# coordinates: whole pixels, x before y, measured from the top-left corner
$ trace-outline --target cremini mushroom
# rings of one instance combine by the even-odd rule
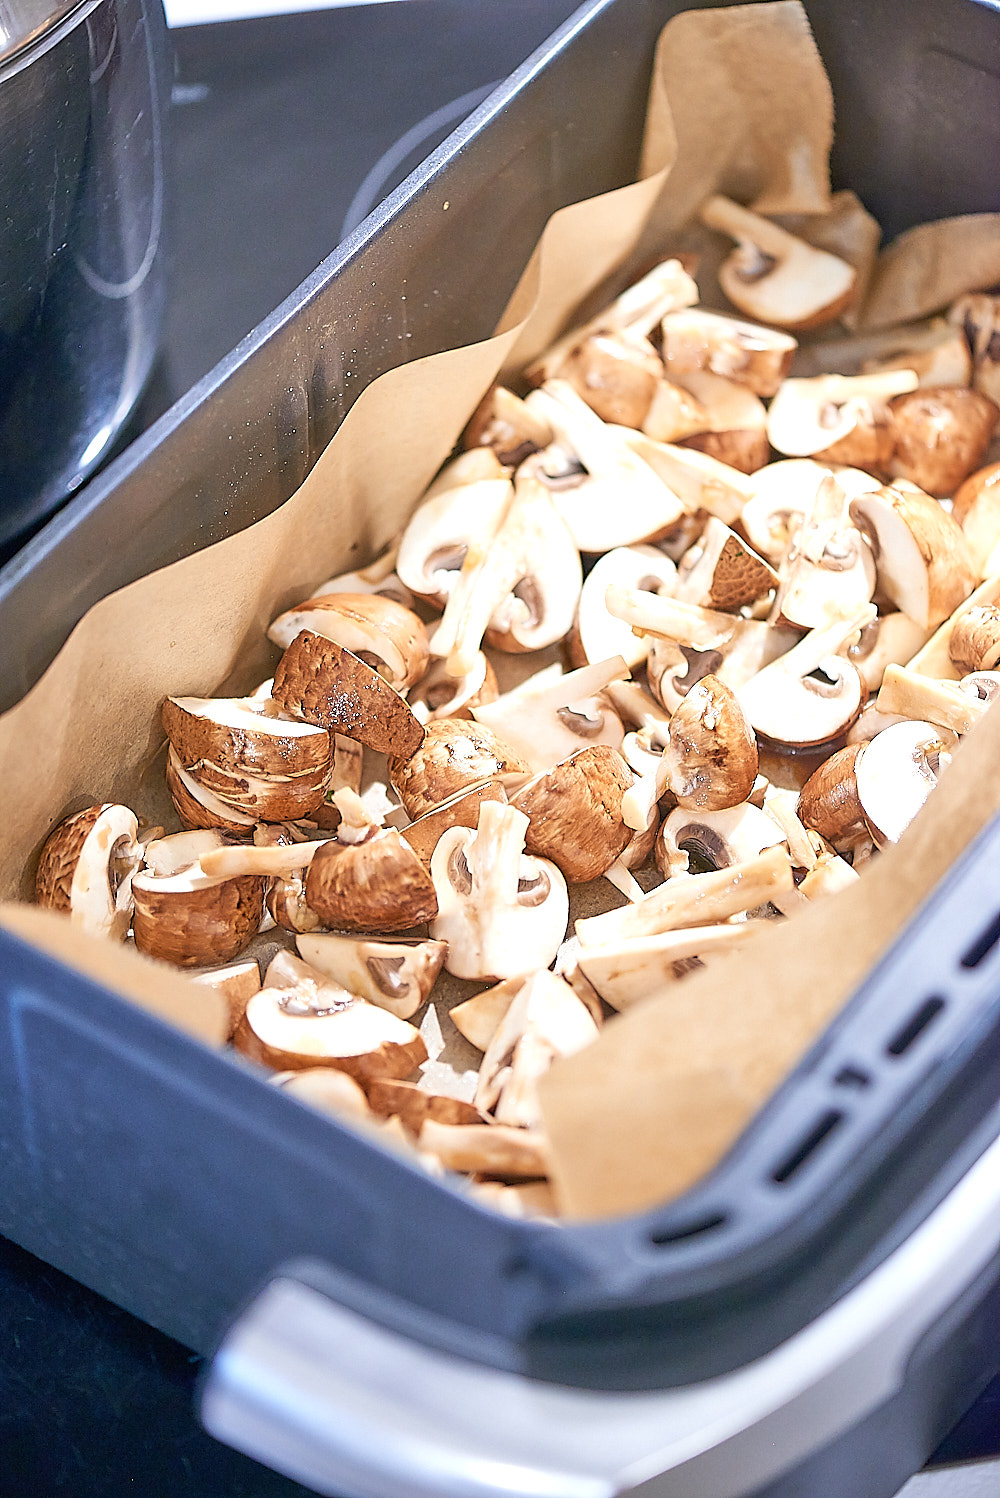
[[[937,387],[919,389],[893,399],[889,404],[894,450],[887,470],[891,477],[908,479],[928,494],[940,497],[952,495],[961,483],[982,463],[1000,416],[1000,407],[986,395],[976,390]]]
[[[797,809],[801,822],[821,835],[838,851],[848,851],[867,838],[868,827],[858,794],[855,770],[860,757],[868,746],[862,741],[847,745],[836,751],[816,769],[803,786],[798,798]]]
[[[554,439],[551,428],[531,411],[519,397],[502,385],[494,385],[487,392],[471,417],[462,439],[467,449],[483,446],[491,448],[502,465],[515,467],[533,452],[545,447]]]
[[[316,777],[316,784],[324,781],[330,769],[334,746],[326,729],[291,717],[268,693],[237,699],[223,698],[166,697],[161,708],[162,727],[185,768],[206,760],[231,775],[283,778]]]
[[[774,606],[775,615],[788,623],[806,630],[831,624],[872,599],[876,582],[876,565],[867,539],[850,518],[848,497],[834,474],[825,474],[816,488],[811,506],[796,529],[781,567],[780,582]]]
[[[959,682],[931,678],[909,668],[891,665],[886,669],[876,702],[879,711],[888,714],[901,714],[911,719],[925,720],[958,734],[969,733],[979,720],[990,704],[976,693],[963,691]]]
[[[624,737],[624,725],[608,701],[599,695],[608,684],[628,676],[628,669],[619,655],[551,679],[545,674],[541,683],[532,678],[495,701],[473,709],[476,721],[494,730],[510,748],[526,762],[534,773],[544,771],[581,748],[600,743],[619,750]]]
[[[347,736],[378,752],[405,757],[414,752],[423,739],[424,730],[402,697],[373,669],[348,650],[305,629],[296,636],[279,661],[272,690],[275,700],[297,718]]]
[[[758,772],[758,755],[755,736],[736,694],[720,679],[709,674],[693,686],[677,706],[670,719],[667,742],[660,759],[660,793],[669,789],[680,807],[691,810],[716,811],[741,804],[749,796]]]
[[[401,539],[396,568],[403,582],[412,592],[443,609],[470,549],[475,556],[485,553],[503,519],[513,492],[509,476],[489,448],[473,448],[443,471],[412,516]]]
[[[37,904],[68,913],[72,922],[87,933],[123,941],[128,932],[133,909],[132,882],[142,858],[137,817],[129,808],[119,804],[107,803],[91,806],[65,819],[50,833],[42,848],[33,885]]]
[[[698,541],[685,555],[678,566],[673,596],[684,602],[711,609],[733,612],[768,596],[778,584],[777,573],[743,539],[716,517],[710,516]]]
[[[269,1080],[298,1101],[338,1118],[361,1119],[370,1120],[372,1115],[364,1089],[347,1073],[328,1066],[307,1066],[301,1070],[275,1073]]]
[[[652,399],[641,422],[627,423],[639,429],[649,438],[661,443],[674,443],[692,435],[709,431],[713,425],[708,410],[696,396],[681,385],[660,377]]]
[[[643,460],[677,497],[684,510],[673,525],[658,538],[658,543],[673,556],[672,538],[690,523],[696,523],[701,511],[715,515],[727,524],[735,523],[752,492],[753,477],[695,448],[655,440],[644,433],[615,426],[613,430],[633,453]]]
[[[972,382],[974,387],[1000,404],[1000,296],[983,293],[970,293],[959,298],[948,311],[948,321],[958,326],[962,331],[967,341],[973,363]]]
[[[422,1125],[418,1139],[420,1149],[431,1154],[447,1168],[458,1171],[522,1179],[544,1177],[549,1169],[547,1140],[543,1131],[498,1124],[464,1125],[441,1123],[429,1117]]]
[[[407,700],[415,716],[424,724],[443,718],[456,719],[469,719],[473,706],[496,700],[499,690],[495,672],[485,653],[479,651],[471,670],[463,676],[455,677],[448,672],[446,662],[440,659],[433,660],[419,682],[408,691]]]
[[[296,942],[300,957],[318,972],[333,980],[352,993],[384,1008],[403,1019],[409,1019],[427,999],[442,967],[445,953],[444,943],[427,939],[396,940],[390,941],[324,933],[299,935]]]
[[[748,862],[765,850],[785,844],[784,832],[768,814],[747,802],[717,811],[697,811],[682,807],[674,808],[663,821],[657,840],[657,861],[666,880],[687,873],[701,874]]]
[[[390,598],[407,609],[411,609],[414,601],[413,594],[402,582],[395,570],[398,549],[398,540],[381,555],[365,567],[329,578],[314,589],[314,596],[319,597],[339,593],[371,593]]]
[[[195,780],[183,767],[175,749],[171,746],[168,751],[164,772],[166,785],[182,827],[193,830],[218,828],[242,835],[249,835],[259,819],[253,811],[242,811],[226,803],[212,791]]]
[[[491,1114],[499,1124],[530,1128],[540,1126],[542,1119],[536,1084],[556,1057],[572,1055],[597,1038],[598,1028],[588,1010],[563,978],[543,968],[529,976],[514,996],[489,1043],[481,1064],[475,1102],[482,1113]]]
[[[443,834],[432,857],[431,871],[438,902],[438,913],[431,923],[431,936],[447,942],[446,969],[457,977],[501,979],[525,975],[551,963],[564,936],[569,911],[565,879],[553,863],[523,854],[528,818],[513,807],[487,801],[481,806],[477,830],[453,828]]]
[[[326,926],[352,931],[400,931],[432,918],[437,908],[432,881],[418,857],[395,829],[380,827],[356,794],[346,789],[336,793],[342,819],[336,838],[323,843],[316,851],[305,879],[306,902]]]
[[[598,878],[615,862],[631,840],[631,832],[622,819],[622,797],[632,784],[633,775],[619,752],[600,743],[580,749],[550,769],[532,778],[511,797],[511,804],[529,818],[525,842],[527,853],[553,861],[571,884]]]
[[[481,1125],[484,1121],[482,1115],[473,1104],[457,1097],[433,1092],[418,1083],[391,1078],[379,1078],[367,1082],[367,1097],[372,1110],[378,1117],[398,1117],[409,1134],[418,1135],[425,1121],[429,1119],[447,1125]]]
[[[262,920],[266,879],[260,874],[221,875],[205,873],[199,859],[222,845],[220,835],[207,829],[196,842],[192,833],[170,835],[150,844],[146,851],[147,866],[135,873],[131,881],[134,904],[132,927],[136,947],[148,955],[183,967],[225,964],[236,958],[256,934]]]
[[[887,727],[871,740],[855,764],[857,795],[876,846],[897,841],[934,788],[940,775],[950,762],[953,739],[936,725],[915,720]]]
[[[984,579],[1000,572],[1000,461],[986,466],[969,475],[954,493],[951,511],[952,516],[961,527],[966,538],[973,565],[978,577]]]
[[[756,922],[744,921],[668,931],[657,935],[631,938],[598,946],[582,947],[580,953],[581,970],[603,1000],[617,1010],[624,1010],[661,994],[665,987],[719,955],[732,950],[756,934]]]
[[[802,748],[831,741],[846,732],[860,711],[865,694],[858,670],[840,653],[876,614],[873,605],[862,605],[838,623],[810,631],[795,646],[736,689],[742,707],[755,732],[790,748]]]
[[[849,307],[855,295],[856,275],[853,267],[838,257],[813,246],[765,218],[718,194],[707,199],[698,213],[702,223],[737,240],[737,248],[726,258],[719,271],[719,284],[730,301],[747,316],[792,331],[814,328],[837,318]]]
[[[973,366],[968,344],[960,331],[939,318],[923,325],[884,332],[870,340],[870,345],[879,342],[878,352],[873,349],[861,364],[861,373],[872,373],[901,368],[911,369],[917,374],[920,386],[938,387],[943,386],[966,387],[972,382]]]
[[[962,528],[931,497],[916,490],[885,486],[878,490],[855,497],[850,504],[851,519],[867,535],[875,555],[879,588],[904,614],[925,629],[931,629],[945,620],[974,589],[976,577]]]
[[[847,648],[847,658],[857,667],[867,692],[877,692],[881,684],[885,671],[890,664],[907,664],[928,639],[928,630],[898,611],[880,615],[863,629],[856,643]]]
[[[261,988],[260,966],[254,958],[242,961],[196,970],[190,970],[185,974],[191,982],[202,988],[208,988],[222,995],[229,1007],[229,1035],[233,1032],[242,1016],[249,998]]]
[[[364,661],[401,694],[418,681],[426,669],[429,657],[427,633],[419,617],[390,598],[375,594],[342,592],[325,596],[315,596],[278,616],[268,630],[268,639],[285,650],[303,629],[337,643]]]
[[[760,397],[772,397],[787,374],[798,344],[789,334],[697,307],[670,312],[661,321],[661,355],[668,379],[702,368],[745,385]]]
[[[598,332],[587,336],[570,351],[559,366],[558,377],[571,385],[602,420],[638,428],[643,424],[662,378],[663,366],[660,357],[647,338],[634,332],[626,334]]]
[[[646,591],[672,593],[676,584],[677,572],[675,565],[663,552],[651,545],[613,548],[597,561],[583,583],[573,626],[567,638],[566,647],[571,666],[580,667],[618,655],[623,658],[630,669],[641,664],[648,652],[648,641],[636,636],[628,625],[610,615],[606,607],[606,589],[610,585],[632,586]]]
[[[388,765],[391,781],[409,817],[415,821],[463,792],[507,776],[528,776],[531,772],[530,764],[506,738],[487,724],[471,719],[441,718],[430,723],[420,747],[410,756],[391,758]],[[493,703],[473,709],[477,713],[493,707]]]
[[[700,431],[678,438],[679,444],[702,452],[743,473],[750,474],[767,464],[770,454],[767,432],[767,414],[760,398],[747,387],[703,368],[678,377],[679,381],[705,412],[705,424]],[[658,436],[658,432],[650,431],[649,435]]]
[[[826,375],[785,380],[767,411],[767,431],[772,447],[790,457],[814,457],[819,461],[838,462],[877,472],[884,472],[892,456],[895,443],[887,407],[892,398],[917,389],[917,377],[910,369],[863,376]]]

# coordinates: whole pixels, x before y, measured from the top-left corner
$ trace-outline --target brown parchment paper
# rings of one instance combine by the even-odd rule
[[[859,265],[873,258],[872,222],[850,194],[830,195],[827,165],[833,118],[829,87],[800,5],[779,2],[681,14],[667,25],[659,46],[643,154],[644,180],[561,211],[549,223],[493,339],[395,369],[365,390],[303,486],[282,508],[250,529],[125,588],[92,608],[34,690],[0,720],[0,799],[5,835],[0,863],[0,898],[29,897],[37,849],[58,819],[93,800],[122,800],[153,821],[161,812],[159,705],[165,695],[246,690],[270,674],[278,654],[263,633],[274,614],[308,595],[325,577],[370,560],[400,528],[499,369],[514,370],[651,260],[698,238],[688,221],[702,196],[721,189],[777,214],[796,215],[809,237],[836,239]],[[988,794],[966,808],[963,791],[1000,731],[982,726],[949,773],[947,790],[964,811],[942,837],[936,808],[909,835],[933,845],[919,888],[896,855],[880,861],[873,915],[845,945],[838,917],[817,906],[786,929],[765,931],[747,949],[740,1025],[712,999],[716,978],[691,978],[673,995],[613,1022],[585,1056],[555,1068],[545,1093],[555,1147],[557,1184],[570,1212],[587,1215],[617,1211],[665,1196],[712,1162],[851,987],[875,949],[988,811]],[[874,265],[872,295],[907,320],[956,294],[941,246],[959,231],[946,225],[917,231]],[[673,1079],[674,1122],[703,1142],[688,1149],[682,1170],[667,1150],[651,1148],[647,1127],[661,1128],[665,1077]],[[968,255],[980,284],[988,258],[973,250],[996,234],[996,220],[961,220]],[[67,923],[51,940],[37,922],[31,938],[64,959],[88,963]],[[134,968],[115,970],[130,954],[109,947],[101,977],[120,992],[130,993]],[[775,962],[794,975],[807,957],[810,979],[777,985],[769,975]],[[187,1004],[164,991],[161,1012],[187,1024]],[[681,999],[693,1017],[686,1031],[665,1014]],[[780,1046],[760,1039],[787,1030]],[[710,245],[705,245],[706,283],[710,284]],[[896,888],[882,870],[901,870]],[[854,908],[843,895],[829,907]]]

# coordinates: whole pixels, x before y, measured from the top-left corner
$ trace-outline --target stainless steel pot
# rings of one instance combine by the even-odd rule
[[[164,302],[163,214],[165,176],[163,122],[169,91],[166,29],[160,0],[0,0],[0,550],[35,525],[81,484],[110,449],[141,394],[155,354]]]

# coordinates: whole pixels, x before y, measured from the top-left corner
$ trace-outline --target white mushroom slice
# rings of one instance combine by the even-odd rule
[[[710,869],[718,870],[749,861],[766,849],[785,844],[785,834],[765,812],[746,803],[717,811],[699,811],[678,807],[668,815],[662,824],[657,842],[657,858],[665,878],[669,879],[679,874],[702,873]]]
[[[503,979],[525,975],[551,963],[564,936],[568,914],[568,898],[565,880],[555,865],[523,854],[528,818],[511,807],[488,801],[481,806],[478,829],[453,828],[443,834],[432,857],[431,874],[438,899],[438,914],[430,924],[432,937],[448,942],[447,970],[458,977]]]
[[[418,721],[424,724],[442,719],[469,718],[473,706],[495,700],[499,693],[495,672],[484,653],[480,651],[476,656],[472,669],[463,676],[455,677],[448,672],[444,660],[434,660],[420,681],[409,691],[407,700]]]
[[[266,694],[243,699],[180,697],[167,697],[161,708],[163,728],[184,767],[206,760],[233,775],[255,775],[265,777],[290,777],[315,774],[322,776],[329,770],[332,756],[332,740],[324,728],[292,718],[270,696],[271,683],[265,683]]]
[[[784,459],[767,465],[747,478],[752,490],[739,516],[740,526],[757,552],[775,565],[779,565],[786,555],[794,535],[811,508],[818,486],[830,470],[810,459]]]
[[[534,414],[521,399],[504,386],[496,385],[489,389],[468,423],[464,437],[465,446],[470,449],[483,445],[491,449],[501,463],[513,467],[534,451],[549,445],[553,439],[551,428]]]
[[[350,993],[289,952],[278,952],[266,971],[264,988],[251,998],[234,1036],[235,1047],[251,1058],[279,1070],[298,1070],[323,1065],[337,1068],[362,1081],[380,1077],[405,1078],[428,1056],[421,1032],[405,1020]]]
[[[782,385],[768,409],[767,428],[770,443],[778,451],[792,457],[806,457],[830,450],[846,440],[860,425],[870,427],[879,419],[886,421],[885,413],[888,401],[895,396],[916,389],[917,377],[911,370],[899,370],[875,375],[855,376],[825,375],[807,379],[788,379]],[[844,462],[859,462],[845,451],[842,456],[831,451],[830,456]],[[893,446],[890,439],[883,456],[887,458]]]
[[[865,535],[850,520],[848,497],[833,474],[824,476],[817,487],[810,510],[796,530],[781,568],[781,580],[774,606],[775,616],[805,630],[829,625],[872,599],[876,582],[876,565]]]
[[[487,1048],[480,1069],[475,1104],[483,1113],[491,1113],[499,1124],[532,1128],[542,1123],[536,1083],[556,1057],[572,1055],[597,1038],[598,1028],[586,1007],[563,978],[543,969],[529,976],[511,1002]]]
[[[610,584],[627,585],[651,592],[673,593],[677,572],[674,563],[654,546],[617,547],[599,558],[583,583],[574,624],[567,641],[567,648],[571,664],[579,667],[620,654],[630,669],[639,666],[648,653],[648,641],[636,636],[630,627],[608,613],[605,600],[606,589]]]
[[[144,845],[142,857],[146,869],[157,875],[171,875],[199,863],[202,858],[225,846],[226,840],[218,829],[197,829],[163,836],[152,840]]]
[[[228,963],[238,956],[257,933],[263,913],[265,880],[256,874],[229,878],[206,875],[197,863],[177,872],[161,875],[143,869],[132,877],[133,912],[132,927],[136,948],[149,956],[181,966],[200,966]]]
[[[927,721],[958,734],[967,734],[976,725],[990,703],[962,690],[960,683],[926,677],[904,667],[891,665],[886,669],[876,702],[879,711],[888,714],[901,714],[910,719]]]
[[[793,889],[792,869],[787,849],[775,845],[748,862],[709,873],[672,879],[650,892],[640,901],[595,917],[577,920],[576,932],[581,944],[581,964],[587,949],[619,942],[634,937],[650,936],[684,927],[714,924],[767,903]]]
[[[758,928],[752,921],[674,931],[581,949],[579,961],[582,971],[603,1000],[619,1011],[661,994],[664,987],[720,954],[733,950],[753,936]]]
[[[462,452],[443,466],[424,494],[423,502],[435,498],[454,488],[465,487],[485,481],[509,479],[511,470],[500,462],[497,456],[490,448],[480,446]]]
[[[730,526],[736,522],[751,494],[756,475],[750,476],[713,456],[695,449],[657,441],[643,433],[615,427],[613,431],[657,476],[676,496],[686,512],[708,511]]]
[[[762,798],[762,809],[781,831],[793,865],[797,868],[809,869],[816,862],[817,854],[808,831],[796,811],[801,793],[789,788],[767,785]]]
[[[382,1007],[403,1019],[409,1019],[427,999],[443,964],[445,948],[443,943],[429,940],[402,940],[388,941],[327,934],[300,934],[295,941],[300,955],[306,963],[350,992]]]
[[[700,306],[669,313],[661,322],[663,364],[670,380],[694,370],[707,369],[718,375],[745,385],[759,396],[772,397],[785,377],[798,344],[790,335],[710,311]]]
[[[976,700],[988,705],[995,701],[1000,693],[1000,670],[979,670],[967,674],[960,679],[958,688]]]
[[[746,716],[757,733],[794,749],[827,742],[846,732],[859,713],[865,694],[858,670],[839,652],[875,617],[874,606],[864,605],[842,622],[809,632],[796,646],[736,690]]]
[[[1000,463],[992,463],[969,476],[955,492],[951,509],[952,517],[960,524],[969,546],[970,555],[978,577],[984,579],[1000,571]]]
[[[453,1007],[449,1012],[449,1017],[461,1035],[480,1051],[486,1051],[504,1016],[525,981],[525,976],[500,982]]]
[[[554,379],[530,396],[530,402],[547,417],[560,442],[576,454],[585,471],[575,485],[553,491],[553,500],[580,551],[595,553],[653,539],[668,531],[685,512],[681,501],[612,428],[603,423],[567,383]],[[544,453],[532,461],[538,477],[545,483],[546,469]]]
[[[330,839],[300,843],[268,847],[244,845],[220,846],[205,851],[200,860],[203,871],[210,876],[231,877],[244,874],[256,874],[272,877],[284,877],[301,872],[309,867],[315,855]]]
[[[531,680],[496,701],[473,709],[474,719],[490,728],[538,774],[582,748],[601,743],[620,750],[625,728],[615,711],[598,695],[607,684],[628,675],[628,669],[619,655],[563,675],[540,688],[532,686]]]
[[[855,883],[860,876],[858,872],[843,858],[838,855],[830,855],[817,859],[799,886],[799,893],[809,900],[825,897],[837,893]]]
[[[928,639],[928,630],[899,612],[882,615],[862,631],[857,643],[848,647],[847,658],[858,668],[867,691],[871,693],[878,691],[885,671],[890,664],[906,664]]]
[[[747,474],[753,473],[768,462],[770,451],[766,429],[767,414],[761,401],[750,388],[706,370],[696,370],[678,377],[678,381],[706,411],[707,423],[700,434],[689,435],[683,439],[684,445],[703,452]]]
[[[929,723],[916,720],[888,727],[870,742],[856,764],[857,793],[873,838],[878,848],[898,840],[933,790],[940,775],[950,762],[952,739],[943,736],[940,728]]]
[[[971,353],[973,364],[972,383],[975,389],[982,392],[1000,404],[1000,339],[996,336],[1000,330],[1000,297],[983,293],[971,293],[959,298],[948,311],[948,322],[961,328]]]
[[[546,1176],[548,1170],[548,1149],[545,1135],[540,1131],[502,1125],[454,1125],[441,1123],[429,1118],[423,1124],[418,1139],[420,1149],[431,1154],[446,1167],[453,1170],[527,1179]]]
[[[777,573],[745,541],[715,516],[708,519],[699,541],[683,557],[678,567],[674,596],[682,601],[703,607],[732,612],[767,596],[778,585]]]
[[[726,296],[741,312],[762,322],[795,331],[815,327],[839,317],[855,297],[856,271],[845,260],[811,245],[768,220],[720,195],[709,197],[698,214],[704,224],[737,240],[737,246],[719,269],[719,283]]]
[[[879,586],[905,615],[925,629],[932,629],[948,617],[975,588],[975,573],[963,533],[957,523],[928,494],[886,486],[875,492],[856,497],[850,504],[851,519],[869,536],[875,554]]]
[[[679,384],[660,378],[642,422],[628,423],[640,429],[646,436],[660,443],[673,443],[692,435],[710,430],[712,425],[710,416],[704,405],[689,391]]]
[[[131,809],[119,804],[106,803],[88,808],[62,821],[49,836],[42,849],[33,887],[37,904],[69,913],[71,922],[89,934],[124,941],[129,929],[133,907],[131,884],[144,852],[138,841],[138,821]]]
[[[459,577],[463,563],[471,550],[475,557],[485,554],[506,514],[513,492],[511,481],[501,472],[501,477],[481,479],[474,483],[459,483],[425,497],[411,518],[401,540],[396,566],[401,579],[413,593],[443,607]],[[466,454],[481,453],[494,457],[488,448],[480,448]]]
[[[268,631],[268,639],[286,650],[301,630],[307,630],[338,643],[378,671],[396,690],[403,692],[423,675],[429,658],[427,635],[422,621],[412,612],[389,598],[376,594],[342,592],[325,596],[314,596],[275,619]]]
[[[645,891],[631,873],[626,860],[632,847],[638,847],[637,838],[633,837],[626,851],[604,871],[603,876],[608,882],[631,902],[637,901],[643,897]],[[636,865],[640,865],[648,856],[649,848],[641,856],[636,852]],[[655,841],[655,829],[653,829],[653,836]]]
[[[484,554],[470,549],[431,642],[432,653],[447,659],[447,669],[456,678],[469,674],[476,662],[484,634],[490,629],[490,643],[502,649],[521,651],[541,649],[562,639],[572,626],[582,583],[582,570],[574,539],[530,459],[518,469],[512,501]]]

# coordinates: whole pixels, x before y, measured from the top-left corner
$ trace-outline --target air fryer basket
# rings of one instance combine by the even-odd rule
[[[581,1227],[506,1220],[263,1084],[242,1061],[206,1050],[8,936],[1,937],[3,1010],[11,1042],[0,1050],[0,1228],[18,1242],[192,1347],[209,1350],[249,1294],[281,1263],[304,1255],[329,1265],[341,1302],[383,1326],[488,1364],[597,1388],[663,1388],[723,1372],[765,1352],[836,1300],[907,1236],[995,1138],[998,1124],[1000,829],[988,827],[842,1014],[714,1174],[670,1207],[622,1221]],[[592,0],[412,176],[280,309],[65,511],[0,575],[0,626],[7,642],[12,700],[37,677],[88,603],[131,578],[241,528],[277,506],[296,488],[361,388],[399,360],[397,287],[407,278],[408,357],[488,335],[549,213],[562,204],[623,183],[634,173],[653,43],[677,5],[644,0]],[[837,100],[836,180],[854,186],[891,235],[911,222],[990,207],[1000,127],[981,59],[997,54],[998,16],[971,0],[896,0],[873,11],[857,0],[807,4]],[[440,201],[455,204],[442,234]]]

